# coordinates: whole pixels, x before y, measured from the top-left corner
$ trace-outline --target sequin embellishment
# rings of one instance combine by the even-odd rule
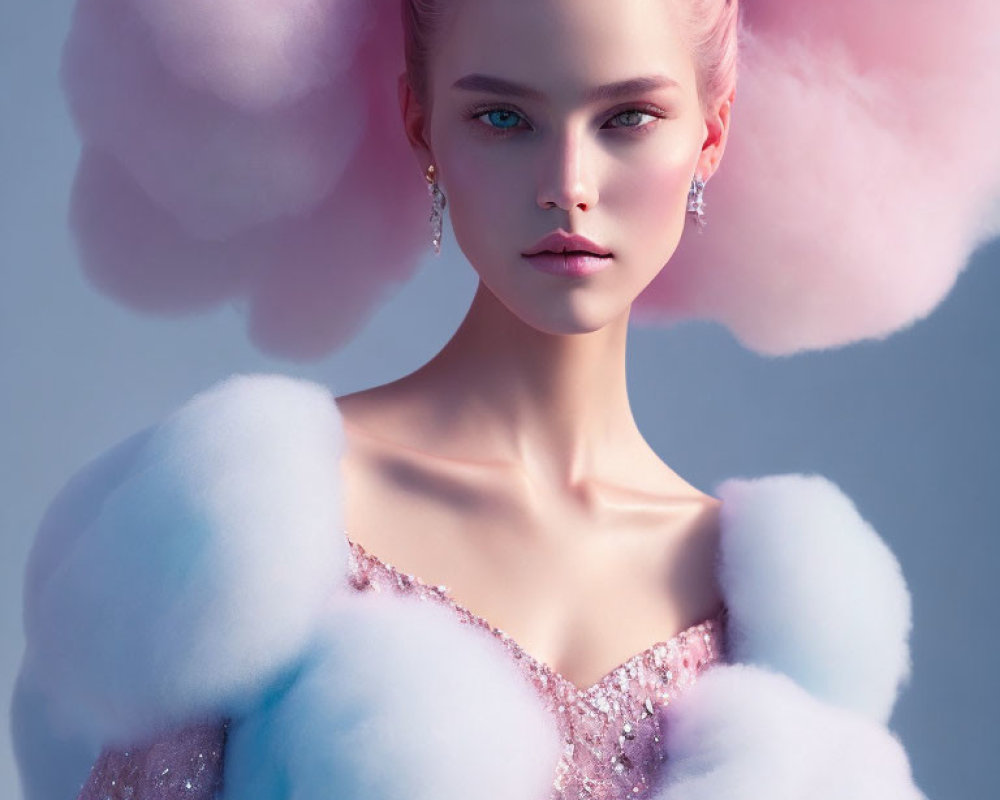
[[[698,674],[724,657],[725,607],[716,615],[632,656],[589,687],[581,688],[525,651],[508,635],[454,600],[445,586],[428,584],[367,552],[362,545],[347,538],[351,550],[349,584],[358,591],[393,591],[448,605],[463,622],[485,628],[498,638],[536,689],[546,708],[554,714],[565,746],[556,768],[550,800],[622,800],[626,798],[646,799],[655,788],[664,763],[662,719],[660,712],[672,699],[693,684]]]
[[[212,722],[189,726],[173,731],[165,737],[148,744],[121,750],[105,749],[93,766],[77,800],[213,800],[221,789],[222,763],[228,724]]]

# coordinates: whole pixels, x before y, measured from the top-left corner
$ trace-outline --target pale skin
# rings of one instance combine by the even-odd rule
[[[626,335],[632,300],[669,261],[685,228],[685,203],[693,175],[711,178],[724,152],[733,96],[707,110],[700,101],[692,56],[675,20],[671,0],[461,0],[434,52],[429,101],[422,105],[403,75],[399,84],[403,123],[421,171],[435,164],[459,245],[481,279],[467,315],[449,342],[426,365],[396,381],[336,399],[344,421],[345,526],[351,538],[385,561],[432,584],[445,584],[456,601],[510,634],[526,651],[579,686],[589,686],[634,654],[716,613],[723,601],[716,579],[720,501],[688,484],[651,449],[632,418],[626,381]],[[559,228],[585,236],[613,251],[609,268],[586,278],[569,278],[537,272],[521,255],[543,236]],[[526,97],[453,85],[473,73],[532,87],[538,96]],[[635,87],[617,97],[586,98],[598,86],[649,76],[670,77],[677,85]]]

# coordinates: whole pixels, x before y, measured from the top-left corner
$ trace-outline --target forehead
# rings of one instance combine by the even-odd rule
[[[665,75],[677,81],[685,91],[696,91],[694,65],[677,19],[676,0],[453,0],[451,17],[435,46],[435,84],[449,86],[457,79],[469,73],[496,75],[563,97],[579,97],[591,86],[646,75]]]

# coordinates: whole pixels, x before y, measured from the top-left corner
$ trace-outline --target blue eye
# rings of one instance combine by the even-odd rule
[[[507,109],[494,109],[479,115],[479,118],[485,117],[489,119],[489,126],[504,130],[511,129],[516,127],[521,115]]]

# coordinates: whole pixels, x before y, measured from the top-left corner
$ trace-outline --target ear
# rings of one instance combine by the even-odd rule
[[[427,136],[427,131],[429,119],[410,83],[405,72],[399,74],[398,83],[398,95],[405,133],[420,166],[421,172],[425,171],[428,165],[434,163],[434,157]]]
[[[698,162],[697,174],[705,180],[709,180],[719,166],[727,143],[730,124],[731,109],[734,101],[736,92],[735,87],[730,94],[713,110],[706,115],[705,122],[707,132]]]

